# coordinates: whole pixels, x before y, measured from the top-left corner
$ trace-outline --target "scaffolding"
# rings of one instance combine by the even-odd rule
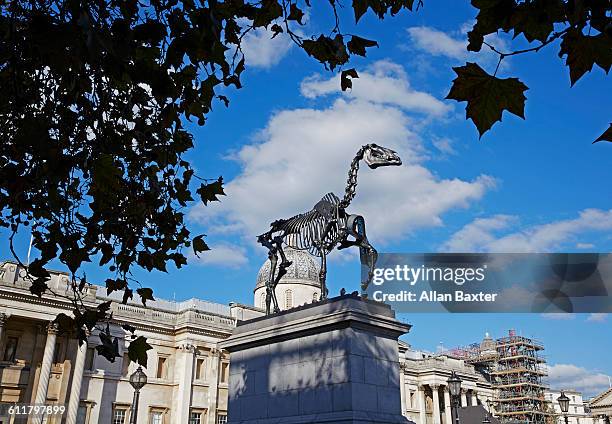
[[[445,351],[438,354],[462,359],[467,363],[471,364],[479,371],[492,383],[495,392],[493,401],[494,415],[504,424],[544,424],[549,422],[549,414],[545,397],[546,385],[543,379],[547,376],[546,367],[546,359],[541,353],[544,349],[542,343],[530,338],[517,335],[514,330],[510,330],[508,336],[493,340],[487,335],[481,344],[476,343],[463,347],[459,347]]]

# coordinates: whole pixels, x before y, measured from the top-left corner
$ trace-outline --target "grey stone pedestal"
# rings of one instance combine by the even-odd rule
[[[242,322],[221,346],[230,352],[229,424],[289,424],[308,423],[365,424],[410,423],[401,413],[397,337],[409,331],[410,326],[397,321],[392,310],[388,306],[371,301],[365,301],[355,296],[343,296],[270,316]]]

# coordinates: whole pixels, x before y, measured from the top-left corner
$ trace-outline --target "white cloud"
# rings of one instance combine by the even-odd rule
[[[457,151],[452,146],[453,142],[451,139],[445,138],[436,138],[432,140],[432,145],[442,153],[446,155],[456,155]]]
[[[485,45],[480,52],[471,52],[467,50],[467,31],[472,27],[469,23],[462,26],[462,28],[458,31],[448,33],[428,26],[423,26],[411,27],[407,29],[411,43],[408,47],[414,49],[422,51],[430,55],[445,57],[453,61],[460,62],[468,61],[475,62],[483,62],[487,64],[497,63],[499,56],[487,47]],[[496,34],[491,34],[486,37],[486,41],[493,45],[500,51],[509,51],[510,47],[506,41]],[[508,63],[506,58],[502,64],[505,67]]]
[[[243,39],[241,48],[245,56],[245,60],[247,66],[268,69],[278,64],[288,53],[293,45],[291,39],[283,34],[280,34],[273,39],[272,38],[273,33],[269,29],[259,28],[250,31]]]
[[[460,60],[466,59],[468,52],[466,49],[467,44],[465,40],[454,38],[442,31],[426,26],[412,27],[407,29],[412,41],[416,47],[427,52],[432,55],[439,56],[444,56]]]
[[[576,317],[576,315],[572,313],[567,313],[561,312],[563,313],[545,313],[541,314],[542,317],[546,319],[553,320],[574,320]],[[533,298],[533,293],[531,297]]]
[[[489,218],[479,218],[468,224],[453,235],[443,246],[443,250],[452,251],[489,252],[543,252],[555,250],[585,233],[594,232],[612,232],[612,210],[584,209],[576,219],[560,220],[545,224],[532,226],[521,230],[500,235],[501,230],[509,230],[511,225],[517,221],[516,217],[505,215],[499,215]]]
[[[590,243],[577,243],[576,246],[577,249],[592,249],[595,247],[594,244]]]
[[[199,253],[199,257],[194,255],[193,252],[189,254],[188,261],[189,264],[198,265],[207,265],[233,268],[237,268],[248,263],[247,253],[245,248],[241,246],[229,243],[221,243],[217,244],[211,244],[211,250],[209,251]]]
[[[353,89],[341,92],[340,81],[340,76],[336,75],[330,78],[324,78],[318,74],[304,80],[301,85],[301,94],[308,98],[314,98],[332,94],[336,95],[341,94],[345,97],[385,105],[395,106],[408,111],[413,111],[440,116],[450,111],[452,107],[428,93],[416,90],[411,87],[407,75],[402,66],[389,61],[377,61],[364,71],[359,71],[359,79],[353,79]]]
[[[605,390],[609,387],[609,378],[606,374],[570,364],[556,364],[548,366],[549,381],[551,388],[557,389],[571,389],[580,391],[587,396],[592,396]]]
[[[606,313],[592,313],[587,317],[587,321],[590,322],[604,322],[607,320],[608,314]]]
[[[468,207],[471,203],[480,199],[495,183],[491,177],[483,175],[471,181],[439,178],[423,165],[423,145],[404,109],[394,102],[381,102],[369,97],[337,98],[329,107],[317,109],[307,108],[281,111],[272,116],[267,125],[258,135],[256,141],[243,147],[232,156],[240,166],[240,173],[225,185],[227,196],[221,202],[204,207],[198,206],[190,211],[190,218],[205,224],[209,232],[221,232],[237,234],[254,243],[256,235],[267,231],[270,222],[310,210],[325,194],[331,191],[342,197],[351,159],[363,144],[375,142],[398,151],[404,163],[401,167],[380,168],[373,171],[362,163],[358,178],[357,195],[348,212],[362,214],[366,219],[368,235],[375,243],[403,238],[417,229],[442,225],[442,215],[450,210]],[[371,82],[378,82],[385,91],[389,82],[382,77]],[[394,80],[403,88],[401,77]],[[371,87],[376,92],[378,84]]]

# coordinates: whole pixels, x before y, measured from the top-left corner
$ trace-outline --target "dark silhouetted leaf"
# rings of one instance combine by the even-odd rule
[[[133,334],[136,330],[137,329],[133,326],[129,324],[123,324],[122,327],[124,330],[129,332]]]
[[[101,331],[99,335],[101,344],[96,346],[96,350],[98,354],[104,357],[113,364],[115,362],[115,358],[120,356],[119,351],[118,341],[116,337],[112,337],[111,335]]]
[[[216,197],[221,195],[225,195],[223,188],[223,178],[220,176],[218,180],[211,183],[201,185],[197,192],[200,195],[203,202],[206,206],[210,202],[220,200]]]
[[[144,306],[146,306],[146,300],[150,300],[154,301],[155,300],[153,296],[153,290],[150,288],[138,288],[137,291],[136,289],[137,293],[141,298],[141,300]]]
[[[347,47],[350,53],[355,54],[362,56],[366,56],[366,48],[377,46],[378,48],[378,43],[375,41],[366,39],[356,36],[352,36],[350,41],[347,43]]]
[[[611,123],[608,129],[600,136],[592,143],[595,143],[601,141],[605,141],[612,142],[612,123]]]
[[[354,68],[352,68],[347,70],[343,70],[341,74],[341,87],[342,91],[345,91],[352,88],[352,78],[359,78],[358,74]]]
[[[136,362],[140,365],[146,368],[147,366],[147,351],[153,348],[148,344],[145,337],[139,335],[135,340],[131,341],[128,347],[128,356],[131,361]]]
[[[586,72],[590,72],[595,64],[602,68],[607,74],[612,66],[612,39],[604,34],[600,34],[593,36],[583,35],[579,30],[571,30],[564,35],[559,54],[560,58],[567,54],[566,63],[570,70],[570,76],[571,84],[574,85]]]
[[[198,253],[210,250],[209,246],[207,245],[203,239],[205,235],[199,235],[193,239],[192,244],[195,255],[199,257]]]
[[[466,113],[466,119],[472,119],[481,136],[496,122],[502,120],[502,112],[506,110],[524,119],[524,107],[526,98],[524,94],[528,87],[517,79],[513,78],[500,79],[487,73],[475,63],[468,63],[464,66],[452,68],[457,74],[447,98],[467,102]]]
[[[298,7],[296,3],[291,3],[289,16],[288,14],[287,18],[288,20],[292,20],[296,21],[301,25],[303,25],[302,19],[303,19],[304,14],[302,10]]]

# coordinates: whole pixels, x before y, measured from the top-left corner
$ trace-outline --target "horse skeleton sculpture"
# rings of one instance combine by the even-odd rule
[[[266,313],[270,314],[271,301],[275,313],[280,311],[275,291],[276,286],[287,271],[292,262],[288,261],[283,249],[283,244],[295,249],[307,251],[313,255],[321,258],[321,267],[319,277],[321,292],[321,301],[327,297],[326,280],[326,257],[335,248],[342,249],[353,246],[359,246],[361,261],[369,266],[368,280],[361,283],[362,296],[366,297],[366,290],[371,280],[377,257],[377,251],[367,241],[363,216],[346,213],[346,209],[355,196],[359,163],[362,159],[372,169],[385,166],[401,166],[401,160],[395,151],[373,144],[368,144],[361,147],[352,161],[349,172],[344,196],[341,200],[333,193],[326,194],[314,207],[311,211],[286,219],[274,221],[269,231],[258,236],[258,242],[268,249],[268,257],[271,263],[270,274],[266,283]]]

